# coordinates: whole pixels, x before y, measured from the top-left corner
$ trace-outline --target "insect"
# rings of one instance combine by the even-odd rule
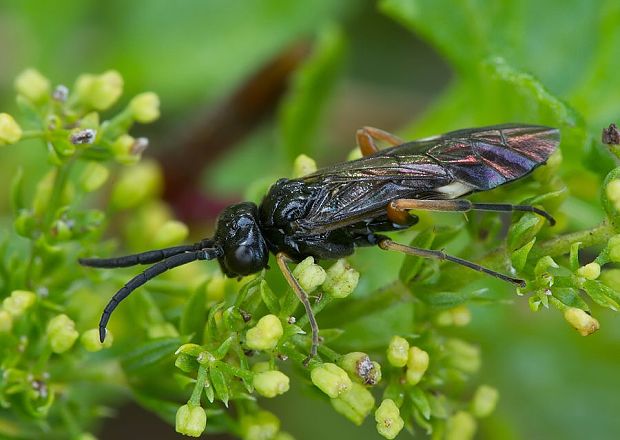
[[[275,254],[277,263],[287,281],[305,308],[312,331],[311,357],[316,355],[319,342],[319,331],[308,297],[291,272],[289,265],[310,256],[319,259],[336,259],[352,254],[357,246],[377,246],[382,249],[428,258],[450,261],[487,274],[518,286],[524,286],[525,282],[440,251],[413,247],[397,243],[379,233],[406,229],[417,223],[418,217],[409,210],[449,211],[464,212],[472,210],[495,211],[527,211],[543,216],[553,225],[555,221],[547,212],[532,206],[497,203],[474,203],[460,197],[476,192],[488,190],[523,177],[545,162],[558,145],[560,136],[557,129],[543,126],[514,124],[460,130],[437,136],[408,142],[380,129],[366,127],[357,131],[356,139],[363,158],[327,167],[299,179],[280,179],[271,187],[260,205],[248,202],[239,203],[226,208],[219,216],[214,236],[191,245],[178,246],[115,258],[87,258],[79,260],[82,265],[103,268],[127,267],[142,264],[154,264],[122,287],[112,298],[103,311],[99,326],[101,342],[105,339],[107,324],[113,311],[132,291],[163,272],[196,260],[218,260],[222,270],[229,278],[254,274],[268,267],[269,253]],[[375,141],[387,142],[392,147],[379,150]]]

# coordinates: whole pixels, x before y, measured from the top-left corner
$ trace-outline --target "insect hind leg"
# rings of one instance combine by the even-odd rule
[[[515,211],[526,212],[532,212],[545,218],[552,227],[555,223],[555,219],[550,214],[543,210],[530,205],[517,205],[502,203],[474,203],[466,199],[431,200],[421,199],[397,199],[389,203],[387,208],[388,216],[396,222],[400,221],[408,214],[408,210],[416,209],[434,211],[466,212],[474,210],[498,212],[511,212]]]
[[[378,244],[381,249],[400,252],[410,255],[441,260],[451,261],[452,262],[486,274],[518,286],[524,288],[526,284],[524,280],[514,278],[492,270],[478,264],[456,257],[447,254],[443,251],[419,248],[405,245],[394,242],[387,238],[382,238]]]
[[[356,142],[363,156],[369,156],[379,151],[379,149],[375,142],[376,140],[385,142],[392,146],[400,145],[404,143],[404,140],[386,131],[372,127],[364,127],[356,131]]]

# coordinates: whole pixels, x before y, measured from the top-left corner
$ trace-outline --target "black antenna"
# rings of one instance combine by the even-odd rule
[[[196,251],[213,247],[214,243],[213,239],[205,239],[200,242],[195,243],[191,245],[183,245],[172,247],[119,257],[109,258],[82,258],[78,260],[81,265],[100,268],[113,268],[128,267],[141,264],[149,264],[158,262],[175,255],[181,254],[187,252]]]
[[[195,250],[188,252],[179,251],[168,258],[155,264],[133,278],[122,287],[112,298],[106,306],[101,317],[99,325],[99,333],[101,344],[105,340],[106,334],[106,327],[112,313],[121,301],[125,299],[133,291],[151,279],[170,269],[198,260],[211,260],[217,258],[222,255],[222,250],[218,247],[213,247],[207,249]],[[141,255],[150,254],[153,252],[165,253],[173,249],[177,250],[181,248],[193,248],[194,244],[189,246],[180,246],[173,248],[169,248],[162,250],[147,252],[130,256],[103,260],[93,259],[95,261],[101,261],[106,262],[116,260],[121,260],[121,264],[125,262],[130,258],[142,258]],[[124,267],[122,266],[94,266],[97,267]],[[151,261],[159,261],[155,259]]]

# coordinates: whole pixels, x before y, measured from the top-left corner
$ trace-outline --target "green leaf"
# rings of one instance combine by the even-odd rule
[[[508,234],[508,246],[510,250],[519,249],[532,240],[544,224],[544,219],[537,215],[532,213],[526,213],[520,218],[518,222],[511,225]]]
[[[417,256],[407,255],[404,260],[400,270],[399,277],[401,281],[406,284],[412,281],[419,273],[425,260],[427,259]],[[436,231],[432,228],[428,228],[417,234],[411,242],[410,246],[422,248],[426,249],[430,249],[436,236]]]
[[[205,382],[205,386],[204,389],[205,395],[210,403],[213,403],[215,399],[215,393],[214,388],[210,380],[207,378]]]
[[[432,417],[442,419],[448,418],[448,404],[444,395],[442,394],[438,394],[428,393],[427,396],[431,412]]]
[[[270,313],[277,315],[280,310],[280,305],[278,297],[274,293],[270,288],[266,281],[263,279],[260,283],[260,294],[263,301],[267,307]]]
[[[335,84],[340,74],[345,47],[344,35],[338,27],[330,26],[323,29],[320,33],[312,55],[296,73],[293,79],[292,90],[283,102],[279,115],[282,139],[285,150],[290,160],[303,153],[311,156],[317,152],[315,140],[315,133]]]
[[[596,280],[586,280],[584,283],[583,288],[596,303],[604,307],[607,307],[617,312],[620,308],[619,301],[620,303],[620,295],[615,290]]]
[[[209,369],[209,373],[210,381],[215,391],[217,397],[228,407],[229,395],[229,390],[224,373],[219,369],[214,366]]]
[[[421,412],[418,408],[414,408],[413,411],[413,415],[414,419],[419,426],[424,429],[427,435],[429,435],[433,433],[433,426],[428,420]]]
[[[201,329],[203,329],[206,321],[206,303],[207,299],[205,286],[202,284],[196,288],[196,289],[184,307],[180,322],[180,333],[184,335],[195,334],[199,334]]]
[[[526,264],[528,255],[536,241],[536,236],[531,241],[527,243],[520,248],[512,252],[511,256],[510,256],[513,267],[518,271],[522,271]]]
[[[559,300],[564,304],[570,307],[574,307],[579,308],[583,310],[589,311],[590,309],[588,305],[580,296],[578,290],[573,288],[564,287],[562,288],[553,288],[552,291],[553,296]]]
[[[579,248],[581,244],[581,242],[576,242],[571,244],[569,258],[569,264],[571,271],[575,271],[580,267],[579,256]]]
[[[151,367],[167,358],[173,363],[172,359],[176,350],[182,343],[181,338],[164,338],[152,340],[142,344],[125,355],[122,360],[123,367],[128,373],[135,374],[144,369]]]
[[[429,402],[425,392],[418,386],[415,386],[409,390],[409,396],[413,403],[420,411],[425,420],[429,420],[431,415],[431,410]]]

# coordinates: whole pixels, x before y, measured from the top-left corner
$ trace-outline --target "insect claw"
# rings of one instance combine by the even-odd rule
[[[308,355],[304,360],[302,363],[305,368],[307,368],[309,364],[313,357],[312,355]]]

